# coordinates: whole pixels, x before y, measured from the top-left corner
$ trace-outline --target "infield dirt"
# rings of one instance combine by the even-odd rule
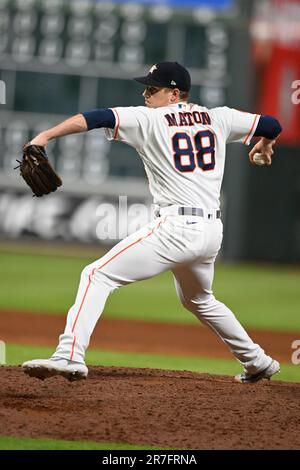
[[[168,354],[180,356],[201,357],[232,359],[232,355],[222,341],[208,327],[200,327],[200,322],[194,325],[140,321],[117,318],[111,319],[104,315],[98,323],[92,336],[90,348],[99,348],[104,350],[147,353]],[[2,341],[9,343],[56,347],[59,335],[63,332],[65,325],[65,315],[53,315],[8,311],[0,311],[0,332]],[[291,344],[295,339],[300,337],[300,333],[292,332],[253,330],[248,329],[248,332],[254,341],[258,342],[268,354],[281,362],[290,363],[292,353]]]
[[[88,380],[71,383],[59,376],[43,381],[26,376],[20,367],[2,367],[0,369],[0,434],[10,436],[122,443],[148,445],[158,448],[197,449],[300,449],[300,383],[270,382],[265,381],[250,385],[243,385],[234,382],[232,377],[164,370],[102,367],[90,367]],[[168,354],[226,358],[232,357],[220,340],[207,329],[191,325],[160,324],[103,318],[94,332],[91,347],[123,351],[163,353]],[[9,312],[0,312],[1,340],[17,343],[55,346],[58,336],[63,330],[65,317]],[[296,333],[251,331],[251,336],[263,345],[267,352],[283,362],[290,361],[290,344]]]
[[[43,381],[25,376],[20,367],[0,367],[0,410],[1,434],[15,436],[37,438],[48,438],[151,445],[157,448],[220,449],[300,449],[300,425],[300,384],[277,382],[260,382],[254,385],[234,384],[232,377],[162,370],[101,367],[91,367],[88,380],[70,383],[61,377],[56,377]]]

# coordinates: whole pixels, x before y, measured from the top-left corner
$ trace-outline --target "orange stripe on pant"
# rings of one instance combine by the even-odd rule
[[[135,245],[141,241],[147,238],[151,235],[153,234],[153,232],[159,228],[161,224],[165,222],[167,217],[162,221],[160,221],[158,225],[149,232],[146,236],[142,237],[136,241],[121,250],[104,263],[100,266],[93,269],[92,273],[89,276],[89,281],[86,289],[80,306],[71,330],[73,334],[74,333],[75,327],[83,306],[85,300],[90,286],[91,285],[92,277],[96,271],[102,268],[122,253],[131,247]],[[76,341],[76,336],[74,336],[74,338],[72,346],[72,350],[70,360],[73,358]]]

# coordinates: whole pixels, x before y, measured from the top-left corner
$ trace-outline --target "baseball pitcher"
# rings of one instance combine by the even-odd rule
[[[267,355],[262,348],[251,339],[228,307],[214,297],[212,289],[215,261],[222,242],[222,224],[219,204],[220,192],[224,169],[227,143],[238,142],[248,145],[253,136],[261,137],[249,153],[251,164],[271,165],[275,140],[281,132],[281,126],[274,117],[257,115],[224,107],[210,109],[188,102],[191,81],[189,72],[177,62],[161,62],[152,66],[147,76],[134,78],[145,86],[143,94],[146,106],[96,109],[76,115],[58,125],[39,134],[25,148],[24,154],[26,159],[33,149],[43,152],[49,141],[56,138],[97,128],[104,128],[107,139],[121,141],[135,148],[143,162],[156,208],[154,220],[121,241],[102,257],[83,269],[74,305],[69,309],[65,330],[60,336],[56,351],[51,358],[28,361],[23,364],[24,373],[42,379],[60,374],[70,380],[87,378],[88,369],[85,363],[85,353],[95,326],[103,310],[109,294],[119,287],[154,276],[165,271],[172,270],[177,295],[184,306],[217,334],[244,368],[243,372],[235,377],[237,382],[250,383],[263,379],[269,379],[281,369],[279,363]],[[32,186],[33,170],[29,177]]]

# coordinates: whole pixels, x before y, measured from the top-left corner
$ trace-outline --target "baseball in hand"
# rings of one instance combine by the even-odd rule
[[[256,165],[261,166],[266,165],[268,162],[268,157],[265,155],[261,153],[255,153],[253,157],[253,161]]]

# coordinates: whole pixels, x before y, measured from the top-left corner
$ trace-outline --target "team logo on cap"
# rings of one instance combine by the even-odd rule
[[[157,66],[155,65],[154,65],[150,68],[149,73],[151,73],[151,74],[155,71],[153,70],[157,70]]]
[[[175,86],[174,85],[176,86],[177,85],[175,81],[173,79],[171,82],[171,85]]]

